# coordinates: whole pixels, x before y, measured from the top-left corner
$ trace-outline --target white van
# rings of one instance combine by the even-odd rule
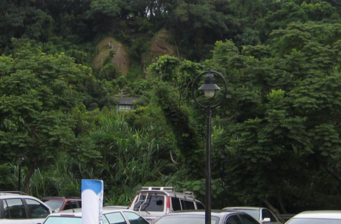
[[[204,204],[194,198],[194,193],[189,191],[179,192],[175,192],[173,187],[150,187],[144,186],[141,190],[137,191],[136,195],[129,209],[133,210],[137,212],[152,224],[160,217],[166,214],[174,211],[189,210],[194,210],[205,209]]]

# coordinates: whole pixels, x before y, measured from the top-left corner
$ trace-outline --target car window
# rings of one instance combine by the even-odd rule
[[[132,224],[150,224],[147,221],[140,216],[135,213],[127,211],[124,211],[123,213],[129,221]]]
[[[184,210],[190,210],[195,209],[194,204],[194,202],[192,201],[181,200],[182,208]]]
[[[238,216],[237,215],[233,215],[227,218],[229,219],[226,220],[226,224],[242,224]]]
[[[265,218],[270,218],[271,222],[276,222],[277,220],[272,213],[272,212],[267,209],[263,209],[262,212],[262,216],[263,220]]]
[[[139,201],[135,203],[134,208],[135,211],[140,211],[138,210],[145,211],[163,211],[164,209],[164,196],[150,195],[146,198],[146,195],[141,195]]]
[[[27,205],[30,211],[30,213],[32,218],[46,218],[50,213],[49,209],[39,202],[35,200],[29,199],[25,199]]]
[[[74,206],[73,206],[71,201],[67,201],[69,202],[66,202],[64,207],[63,210],[66,210],[71,209],[76,207]]]
[[[242,209],[236,209],[234,210],[241,211],[242,211],[252,216],[254,219],[259,220],[260,216],[260,211],[258,210]]]
[[[196,202],[197,208],[198,209],[205,209],[204,205],[202,203],[198,202]]]
[[[3,200],[3,206],[4,214],[4,218],[9,219],[26,219],[27,217],[27,216],[23,203],[21,199],[5,199],[7,200]]]
[[[79,207],[78,206],[77,201],[67,201],[65,205],[63,210],[71,209]]]
[[[173,211],[177,211],[181,210],[180,200],[181,199],[172,197],[171,199]]]
[[[113,213],[108,213],[104,215],[107,219],[110,224],[125,224],[127,223],[124,218],[120,212],[111,212]]]
[[[240,216],[240,217],[242,221],[243,224],[258,224],[260,223],[253,218],[248,215],[244,214],[243,214],[241,215]]]
[[[44,204],[46,204],[56,212],[60,211],[62,207],[64,202],[61,200],[48,200],[44,202],[46,203]]]
[[[82,219],[78,217],[68,217],[54,216],[50,216],[52,217],[48,217],[45,221],[44,224],[82,224]]]

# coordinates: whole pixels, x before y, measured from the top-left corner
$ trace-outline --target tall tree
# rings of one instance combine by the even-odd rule
[[[25,180],[25,191],[29,193],[29,180],[36,168],[43,168],[50,165],[61,151],[65,151],[84,146],[77,146],[78,141],[73,130],[76,124],[75,117],[70,113],[72,108],[86,99],[86,95],[79,91],[80,84],[86,76],[91,75],[91,71],[88,67],[80,65],[74,63],[73,59],[62,54],[54,55],[48,55],[44,53],[32,42],[15,42],[17,46],[13,54],[9,56],[0,56],[0,138],[1,160],[17,161],[18,156],[24,156],[25,159],[23,165],[27,166],[28,170]]]
[[[161,57],[154,63],[150,67],[153,76],[159,80],[158,84],[154,88],[153,92],[155,101],[162,111],[164,115],[168,125],[172,130],[176,140],[176,145],[178,150],[177,157],[183,168],[187,174],[189,179],[202,178],[202,174],[204,161],[202,156],[203,150],[203,142],[200,136],[199,129],[192,118],[190,109],[188,106],[191,100],[191,96],[190,92],[192,80],[194,75],[198,74],[201,68],[201,65],[186,60],[182,61],[178,58],[166,55]]]
[[[225,148],[229,153],[226,162],[229,187],[240,193],[240,198],[245,203],[255,203],[260,202],[269,206],[280,208],[284,213],[286,209],[283,199],[287,201],[295,200],[285,192],[296,191],[301,194],[298,190],[313,183],[321,187],[325,187],[321,182],[317,183],[315,178],[320,172],[324,172],[328,179],[333,178],[334,183],[340,181],[340,176],[335,173],[341,151],[340,106],[340,74],[337,60],[339,52],[338,27],[332,24],[309,23],[305,24],[298,23],[290,25],[287,29],[273,32],[270,46],[246,47],[241,54],[231,41],[217,43],[213,53],[212,66],[225,73],[229,89],[228,103],[226,107],[226,116],[223,127],[224,131],[217,140],[218,148]],[[316,203],[315,198],[300,198],[300,203]],[[289,39],[298,37],[299,41],[294,41]],[[320,33],[330,33],[330,35],[317,35]],[[325,195],[336,193],[334,188],[334,192],[329,192]]]
[[[216,8],[213,1],[207,0],[192,1],[184,0],[177,0],[173,5],[166,24],[166,27],[174,33],[175,43],[182,55],[191,60],[199,61],[207,57],[212,46],[216,40],[225,39],[229,28],[229,23],[228,16]]]

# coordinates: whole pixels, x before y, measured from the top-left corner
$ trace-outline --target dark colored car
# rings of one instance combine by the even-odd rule
[[[45,197],[41,199],[43,202],[53,209],[53,212],[57,212],[69,209],[81,208],[81,198],[75,198],[57,197]]]
[[[211,210],[211,224],[258,224],[260,223],[247,213],[236,211]],[[174,224],[178,223],[191,224],[205,224],[205,211],[201,210],[194,211],[186,211],[169,213],[163,216],[157,220],[155,224]]]

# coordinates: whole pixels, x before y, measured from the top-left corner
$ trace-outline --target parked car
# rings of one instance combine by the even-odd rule
[[[81,198],[76,198],[56,197],[45,197],[40,199],[46,204],[53,209],[53,212],[58,212],[64,210],[76,208],[81,208],[82,206],[81,202]]]
[[[149,187],[145,186],[139,191],[137,191],[136,195],[129,209],[137,212],[153,224],[158,218],[168,213],[176,211],[188,210],[192,210],[205,209],[204,205],[200,201],[195,199],[193,192],[188,191],[182,192],[176,192],[173,187]]]
[[[37,198],[29,195],[27,195],[21,192],[14,192],[16,191],[8,192],[0,191],[0,224],[39,224],[43,222],[48,215],[52,213],[52,209],[47,205]]]
[[[254,207],[241,206],[237,207],[226,207],[222,209],[225,210],[242,211],[249,214],[250,215],[262,224],[268,223],[271,224],[282,224],[274,213],[268,209],[264,207]]]
[[[149,224],[147,220],[146,220],[136,212],[126,209],[116,209],[108,207],[103,207],[102,216],[102,220],[101,224]],[[82,212],[80,208],[74,209],[61,211],[56,213],[53,213],[47,217],[43,224],[82,224]]]
[[[341,222],[341,210],[317,210],[315,211],[305,211],[298,214],[294,216],[285,223],[286,224],[340,224]]]
[[[198,211],[187,211],[175,212],[167,214],[157,220],[154,224],[175,224],[179,223],[190,224],[205,224],[205,210],[200,210],[202,211],[196,210]],[[211,224],[259,224],[259,222],[253,218],[253,217],[246,213],[237,211],[211,210]]]

